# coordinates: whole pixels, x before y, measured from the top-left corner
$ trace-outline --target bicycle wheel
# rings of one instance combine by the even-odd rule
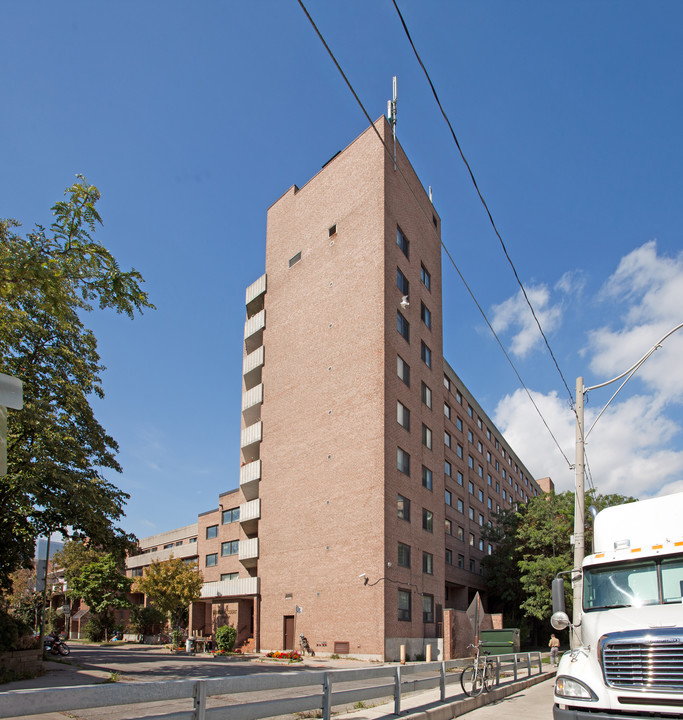
[[[482,693],[484,686],[482,680],[483,680],[482,671],[473,665],[469,665],[463,670],[460,677],[461,686],[466,695],[473,697],[480,695]]]
[[[493,687],[495,683],[494,669],[492,664],[487,663],[484,673],[483,688],[485,692],[489,692]]]

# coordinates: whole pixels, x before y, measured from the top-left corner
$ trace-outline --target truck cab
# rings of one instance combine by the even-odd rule
[[[573,631],[580,639],[578,645],[562,656],[556,676],[554,720],[642,720],[646,718],[683,718],[683,492],[676,495],[607,508],[595,516],[594,553],[586,557],[582,566],[583,604],[581,617],[573,619]],[[560,630],[569,624],[569,619],[562,611],[553,615],[553,626]]]

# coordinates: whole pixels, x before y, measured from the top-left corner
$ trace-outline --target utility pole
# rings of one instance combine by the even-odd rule
[[[576,408],[575,479],[575,492],[574,533],[573,537],[574,547],[574,558],[572,578],[573,598],[573,622],[570,643],[572,649],[581,645],[580,630],[582,611],[583,589],[581,570],[585,553],[585,473],[584,398],[585,391],[583,377],[578,377],[576,381]]]

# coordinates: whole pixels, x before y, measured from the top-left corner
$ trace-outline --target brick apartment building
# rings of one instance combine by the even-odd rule
[[[247,288],[244,342],[240,488],[220,495],[218,508],[200,515],[195,524],[141,541],[142,555],[128,559],[129,574],[140,574],[152,558],[179,557],[196,559],[205,579],[202,598],[190,611],[192,631],[208,633],[226,621],[238,628],[238,643],[249,640],[260,650],[295,648],[301,632],[318,654],[347,652],[357,657],[397,659],[402,643],[411,655],[422,652],[427,641],[439,646],[445,608],[465,610],[477,591],[485,595],[481,561],[492,550],[480,534],[494,511],[528,499],[543,491],[442,356],[441,221],[398,142],[397,169],[371,127],[301,188],[291,187],[268,211],[265,274]],[[384,117],[374,127],[390,144],[391,128]]]

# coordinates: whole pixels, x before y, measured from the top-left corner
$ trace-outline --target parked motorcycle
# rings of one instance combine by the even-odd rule
[[[61,655],[65,656],[70,654],[70,650],[59,634],[54,632],[48,634],[44,639],[44,651],[53,655]]]

